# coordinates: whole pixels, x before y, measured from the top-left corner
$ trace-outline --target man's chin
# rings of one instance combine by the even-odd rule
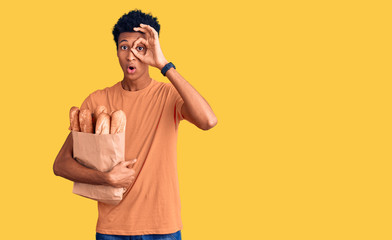
[[[135,80],[139,79],[141,76],[142,75],[136,74],[132,74],[124,73],[124,78],[132,81]]]

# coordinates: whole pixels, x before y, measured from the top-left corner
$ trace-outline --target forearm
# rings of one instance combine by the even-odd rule
[[[92,184],[97,185],[108,185],[106,180],[105,173],[92,169],[85,167],[77,162],[77,161],[70,157],[64,157],[61,163],[54,170],[55,175],[60,176],[69,180],[76,182]]]
[[[72,133],[67,137],[66,141],[57,156],[53,166],[54,174],[75,182],[85,183],[99,185],[108,185],[107,174],[96,170],[85,167],[76,161],[72,156],[72,143],[73,145],[72,137]]]
[[[196,89],[179,74],[176,69],[172,68],[166,72],[166,75],[171,82],[173,84],[184,101],[183,108],[186,107],[186,113],[190,121],[200,128],[206,130],[211,128],[217,124],[217,119],[215,115],[207,101],[198,93]]]

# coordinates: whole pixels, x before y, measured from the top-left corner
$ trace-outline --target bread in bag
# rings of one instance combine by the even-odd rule
[[[107,108],[105,106],[101,105],[100,105],[96,107],[93,114],[93,127],[96,128],[96,125],[97,119],[100,114],[100,113],[105,112],[103,113],[108,113]]]
[[[97,118],[95,130],[95,134],[109,134],[110,130],[110,115],[104,112],[101,112],[98,116]]]
[[[80,111],[78,107],[72,106],[74,107],[71,107],[69,114],[70,121],[70,125],[69,130],[73,131],[77,131],[80,132],[79,119],[79,113]]]
[[[94,131],[92,121],[92,115],[90,110],[88,109],[82,109],[84,110],[80,110],[79,117],[79,121],[81,132],[90,133],[94,133]]]
[[[111,117],[111,121],[110,134],[115,134],[125,132],[126,122],[126,117],[125,113],[121,110],[116,110],[118,111],[113,112]]]

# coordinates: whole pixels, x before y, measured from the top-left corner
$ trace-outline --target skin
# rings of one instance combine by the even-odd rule
[[[135,41],[143,37],[143,33],[133,32],[124,32],[119,35],[119,44],[117,52],[117,56],[119,60],[119,62],[124,74],[124,77],[122,81],[122,85],[125,90],[132,91],[137,91],[142,89],[149,85],[151,81],[149,74],[149,65],[144,63],[137,59],[131,50],[134,47],[138,49],[137,51],[141,54],[145,54],[147,50],[146,49],[145,45],[140,43],[134,46]],[[128,74],[127,69],[130,64],[136,67],[136,72],[133,74]]]
[[[134,32],[121,33],[119,37],[119,45],[117,55],[124,73],[124,78],[121,84],[125,90],[136,91],[144,88],[150,83],[151,79],[148,72],[148,65],[158,68],[160,70],[168,63],[161,49],[158,34],[155,29],[148,25],[140,24],[140,27],[134,28]],[[166,72],[166,76],[174,86],[184,101],[182,109],[182,114],[185,119],[192,123],[200,129],[207,130],[213,127],[217,124],[217,119],[207,101],[180,75],[176,69],[172,68]],[[136,64],[136,72],[135,76],[129,76],[126,69],[129,64]],[[140,47],[145,47],[142,51]],[[140,73],[139,71],[138,66],[140,66]]]
[[[132,30],[137,32],[124,32],[119,35],[117,54],[120,65],[124,73],[124,77],[121,83],[124,89],[130,91],[138,91],[148,86],[152,80],[149,74],[149,66],[155,67],[160,70],[168,63],[161,49],[159,41],[158,34],[155,29],[147,25],[142,24]],[[85,167],[73,159],[73,144],[72,135],[70,132],[54,163],[53,168],[55,175],[77,182],[127,188],[131,185],[135,178],[135,172],[132,167],[136,160],[130,161],[124,161],[115,166],[110,172],[104,173],[91,169]],[[205,99],[178,73],[176,69],[172,68],[166,72],[166,76],[176,89],[184,101],[181,113],[185,119],[192,123],[200,129],[207,130],[213,127],[217,124],[217,119],[211,108]],[[133,65],[136,69],[135,73],[130,74],[126,71],[129,65]]]
[[[121,162],[117,165],[109,172],[102,172],[92,169],[85,167],[77,162],[73,157],[73,143],[72,134],[70,133],[56,158],[53,166],[53,170],[56,176],[60,176],[72,181],[76,182],[92,184],[99,185],[107,185],[115,187],[119,187],[128,188],[135,178],[135,172],[132,166],[136,163],[136,159],[129,161],[125,161]]]

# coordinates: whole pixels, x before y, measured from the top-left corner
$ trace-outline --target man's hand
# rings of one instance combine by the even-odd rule
[[[135,170],[132,168],[137,159],[135,159],[131,161],[123,161],[117,164],[111,171],[107,173],[107,178],[108,184],[114,187],[121,188],[119,187],[127,188],[131,185],[135,178]]]
[[[139,38],[135,41],[133,46],[131,50],[137,58],[141,60],[142,62],[157,68],[161,70],[168,62],[165,58],[162,52],[158,38],[158,34],[155,29],[148,25],[140,24],[141,27],[135,27],[134,30],[142,32],[145,34],[145,38]],[[144,55],[138,52],[136,48],[140,42],[146,46],[146,54]]]

